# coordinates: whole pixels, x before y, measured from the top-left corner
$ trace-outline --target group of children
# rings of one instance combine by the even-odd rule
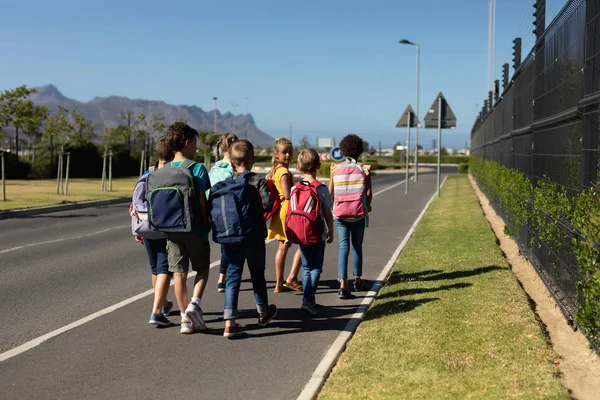
[[[265,327],[276,317],[278,307],[269,303],[265,276],[266,256],[266,238],[279,241],[275,261],[276,280],[274,293],[296,290],[303,293],[301,309],[309,316],[317,315],[315,296],[323,266],[326,243],[334,241],[334,224],[338,240],[338,261],[339,299],[351,299],[347,271],[349,248],[353,253],[354,291],[365,290],[362,275],[362,243],[371,207],[372,194],[369,167],[356,161],[363,151],[362,138],[352,134],[343,138],[339,146],[347,160],[339,164],[332,164],[330,180],[327,186],[319,182],[316,177],[320,164],[319,154],[310,149],[301,150],[297,157],[297,169],[303,176],[297,183],[289,169],[294,148],[288,139],[277,139],[273,144],[273,166],[265,178],[252,172],[255,157],[253,144],[229,133],[222,136],[217,145],[217,162],[208,172],[204,165],[192,161],[196,152],[198,133],[186,124],[177,122],[169,126],[165,136],[159,139],[156,146],[157,160],[154,168],[140,178],[135,190],[131,209],[132,229],[137,241],[145,245],[152,270],[152,281],[155,294],[150,323],[163,326],[170,325],[168,316],[173,304],[166,299],[171,278],[174,282],[175,295],[181,314],[181,333],[190,333],[207,329],[202,314],[201,301],[207,282],[210,266],[210,247],[208,236],[211,231],[213,242],[221,244],[221,259],[217,290],[224,293],[224,336],[230,338],[242,335],[244,330],[236,321],[239,316],[237,307],[244,263],[248,264],[258,315],[258,326]],[[292,244],[298,244],[289,276],[284,280],[285,260]],[[196,273],[190,302],[188,296],[187,281],[190,264]],[[302,269],[301,282],[297,278]]]

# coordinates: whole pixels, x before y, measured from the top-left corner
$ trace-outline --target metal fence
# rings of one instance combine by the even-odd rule
[[[540,180],[546,180],[564,188],[569,196],[575,196],[596,181],[599,167],[600,135],[600,2],[596,0],[570,0],[538,38],[533,48],[515,72],[508,85],[493,106],[480,114],[471,132],[471,151],[473,156],[498,162],[508,168],[516,169],[528,177],[535,187]],[[559,226],[564,239],[560,246],[546,243],[540,240],[531,225],[523,227],[517,237],[521,250],[531,260],[568,319],[572,321],[577,305],[576,283],[580,278],[580,270],[571,250],[571,228],[559,220],[552,221]]]

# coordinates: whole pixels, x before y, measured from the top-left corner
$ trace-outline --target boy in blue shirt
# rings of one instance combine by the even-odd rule
[[[193,231],[189,233],[167,233],[167,245],[169,270],[173,275],[175,294],[181,313],[181,333],[189,334],[197,330],[206,330],[206,325],[202,317],[200,302],[205,289],[209,274],[210,264],[210,247],[208,239],[208,235],[210,228],[207,215],[207,200],[204,192],[210,188],[210,182],[206,168],[202,164],[192,163],[189,167],[193,177],[194,189],[198,199],[197,207],[198,207],[197,219],[193,225]],[[197,149],[198,132],[189,126],[181,122],[177,122],[170,125],[165,136],[174,155],[171,167],[179,167],[186,159],[193,159]],[[187,277],[190,263],[196,273],[191,301],[188,305]]]

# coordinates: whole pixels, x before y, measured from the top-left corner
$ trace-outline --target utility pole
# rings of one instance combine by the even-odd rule
[[[214,103],[214,127],[213,132],[216,136],[217,132],[217,102],[218,98],[217,97],[213,97]]]

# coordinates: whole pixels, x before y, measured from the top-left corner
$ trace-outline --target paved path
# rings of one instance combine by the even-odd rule
[[[318,294],[318,302],[326,306],[317,319],[305,320],[299,309],[302,297],[294,293],[274,294],[269,290],[270,301],[279,306],[278,318],[266,329],[257,329],[250,280],[243,281],[240,308],[245,313],[241,323],[247,327],[249,335],[241,340],[229,341],[222,337],[222,295],[216,292],[217,269],[212,269],[209,286],[202,302],[210,332],[191,335],[180,335],[177,327],[158,329],[147,324],[152,298],[147,296],[60,334],[41,344],[0,363],[0,392],[3,398],[154,398],[165,397],[200,398],[291,399],[297,397],[321,359],[354,312],[362,297],[345,301],[337,299],[337,251],[334,245],[327,247],[324,271]],[[149,286],[149,270],[144,249],[130,235],[125,205],[100,207],[0,221],[0,354],[148,290]],[[377,176],[374,180],[374,209],[364,245],[365,257],[364,278],[374,280],[435,190],[435,173],[420,174],[418,184],[411,183],[411,192],[405,197],[403,185],[392,186],[404,177],[396,174]],[[269,288],[273,287],[275,242],[267,245],[267,277]],[[214,245],[211,261],[216,262],[221,254]]]

